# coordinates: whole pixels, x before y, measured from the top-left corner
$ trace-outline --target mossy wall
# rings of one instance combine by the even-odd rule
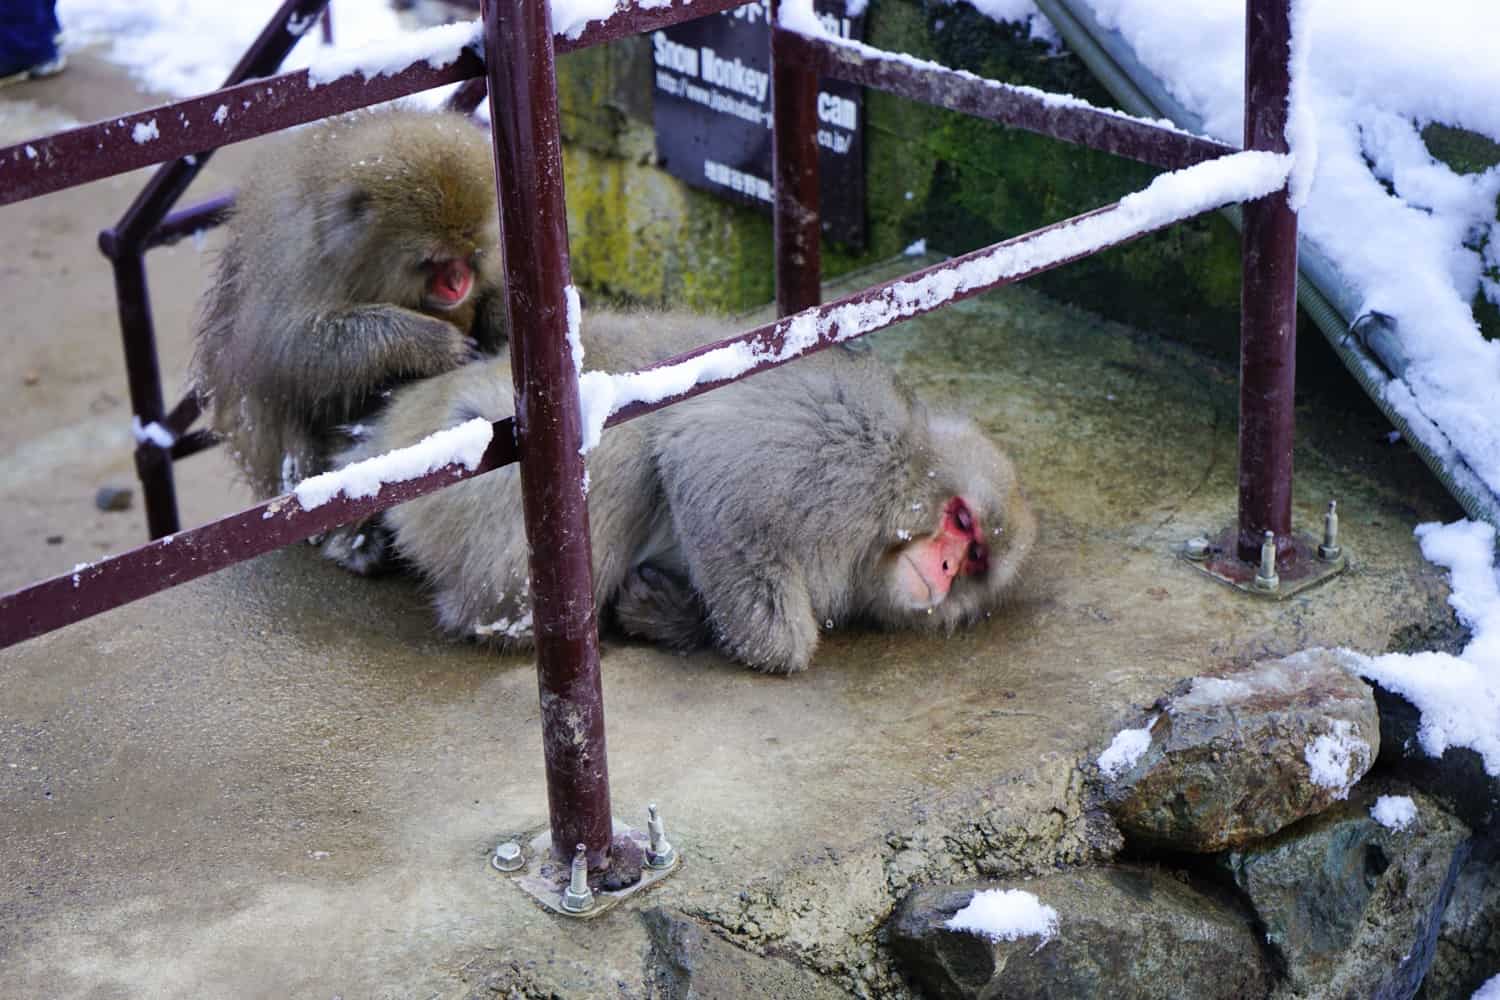
[[[655,166],[651,105],[652,64],[648,39],[641,37],[559,58],[559,82],[566,143],[565,163],[575,281],[587,290],[619,299],[738,311],[767,302],[773,294],[770,218],[685,186]],[[865,96],[868,245],[855,249],[824,244],[824,270],[827,277],[894,255],[920,237],[934,250],[957,254],[1104,205],[1146,185],[1156,170],[1137,163],[872,91]],[[1033,279],[1047,293],[1120,320],[1222,350],[1236,341],[1239,285],[1238,236],[1226,222],[1213,214]],[[1107,107],[1113,102],[1074,55],[1050,52],[1015,26],[993,22],[966,5],[929,7],[909,0],[875,0],[868,14],[866,36],[872,45],[932,59],[988,77],[1071,93]]]

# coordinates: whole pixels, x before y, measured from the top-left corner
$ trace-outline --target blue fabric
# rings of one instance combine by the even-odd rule
[[[0,75],[9,75],[51,60],[57,56],[56,39],[60,29],[55,10],[57,0],[0,0]]]

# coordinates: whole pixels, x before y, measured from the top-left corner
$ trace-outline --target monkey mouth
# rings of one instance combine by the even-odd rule
[[[455,259],[433,263],[433,271],[428,283],[426,298],[430,306],[442,310],[455,309],[465,302],[474,287],[474,272],[464,261]]]

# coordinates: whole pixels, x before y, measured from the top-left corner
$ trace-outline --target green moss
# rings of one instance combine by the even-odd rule
[[[1482,172],[1500,163],[1500,144],[1481,134],[1433,122],[1422,129],[1421,136],[1432,155],[1459,173],[1469,174]]]

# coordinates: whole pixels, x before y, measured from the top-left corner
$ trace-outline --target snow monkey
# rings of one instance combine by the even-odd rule
[[[305,477],[322,471],[399,381],[435,375],[500,349],[507,337],[494,177],[488,136],[460,115],[384,109],[338,117],[293,134],[252,165],[227,226],[228,238],[198,312],[192,381],[257,496],[275,496]],[[324,553],[357,573],[382,568],[387,542],[377,523],[341,528],[323,539]]]
[[[596,602],[628,633],[681,649],[707,643],[750,666],[775,673],[805,669],[824,629],[857,620],[895,627],[950,630],[982,616],[1000,602],[1035,539],[1036,525],[1009,460],[970,420],[934,414],[868,352],[838,347],[612,428],[586,458]],[[397,549],[432,585],[439,623],[447,630],[515,650],[531,644],[528,566],[517,468],[510,466],[386,511]],[[493,420],[514,414],[508,357],[404,386],[342,462],[369,457],[480,415]],[[615,371],[643,367],[726,333],[718,322],[683,313],[596,313],[586,314],[582,334],[590,366]]]

